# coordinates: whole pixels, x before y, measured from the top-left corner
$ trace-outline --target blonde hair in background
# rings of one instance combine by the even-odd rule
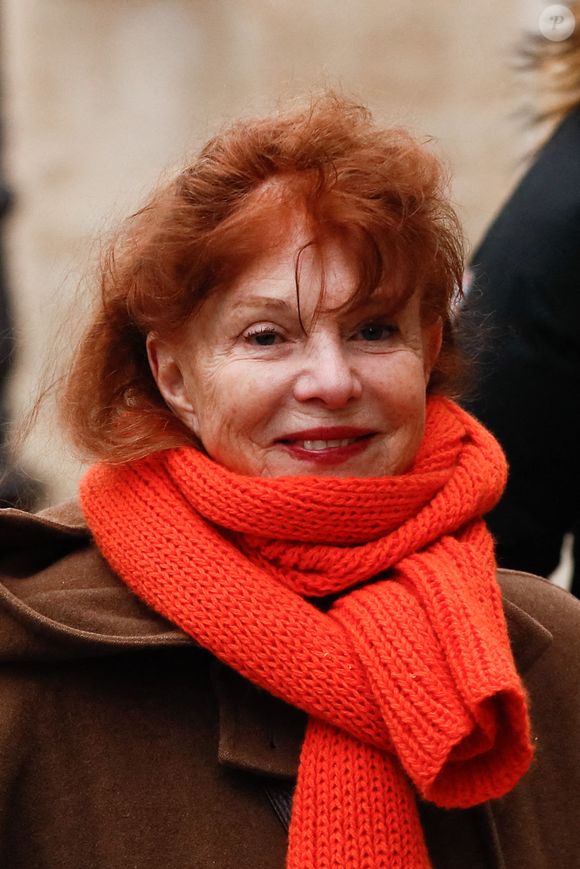
[[[570,11],[576,20],[576,27],[569,37],[560,41],[552,41],[541,33],[539,29],[532,33],[527,33],[518,45],[516,68],[529,77],[533,92],[531,118],[533,123],[557,123],[571,110],[580,104],[580,0],[570,0],[564,4]]]

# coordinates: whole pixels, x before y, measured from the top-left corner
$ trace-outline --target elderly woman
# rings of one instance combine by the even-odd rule
[[[580,707],[569,681],[578,674],[580,608],[562,592],[518,575],[502,576],[503,608],[491,538],[480,516],[499,499],[507,475],[502,452],[490,434],[446,396],[461,369],[449,314],[463,268],[457,223],[442,190],[440,166],[405,131],[376,128],[366,110],[330,95],[297,112],[236,125],[218,136],[123,228],[102,271],[101,296],[69,372],[63,403],[65,418],[78,446],[96,461],[81,483],[80,502],[34,517],[10,510],[3,516],[2,739],[2,866],[19,867],[222,869],[375,869],[577,866],[579,837],[571,806],[580,781],[573,751]]]

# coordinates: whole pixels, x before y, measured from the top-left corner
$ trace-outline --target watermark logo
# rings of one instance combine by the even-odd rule
[[[551,4],[544,9],[540,16],[538,24],[540,32],[545,38],[551,41],[558,42],[568,39],[573,33],[575,29],[576,23],[575,17],[570,8],[562,4]]]

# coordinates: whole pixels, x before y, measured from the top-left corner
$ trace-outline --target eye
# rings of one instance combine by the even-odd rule
[[[363,325],[356,331],[353,337],[355,340],[359,340],[371,342],[376,342],[385,341],[397,333],[397,327],[392,324],[387,324],[379,322],[372,322]]]
[[[244,335],[244,340],[249,344],[254,346],[265,347],[274,346],[282,341],[282,336],[273,326],[259,326],[247,331]]]

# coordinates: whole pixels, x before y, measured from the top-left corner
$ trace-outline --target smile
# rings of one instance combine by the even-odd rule
[[[295,441],[293,445],[299,446],[306,450],[317,451],[340,447],[345,447],[355,442],[358,438],[343,438],[345,439],[325,440],[313,440]]]
[[[373,436],[378,432],[348,426],[350,427],[322,427],[292,433],[283,438],[279,439],[278,443],[297,461],[314,463],[320,466],[337,466],[366,450],[373,441]]]

